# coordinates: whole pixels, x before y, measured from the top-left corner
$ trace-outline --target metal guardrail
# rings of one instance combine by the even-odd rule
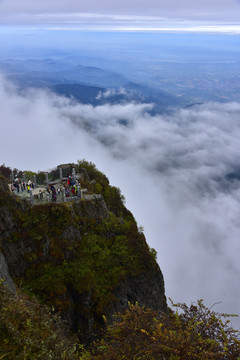
[[[47,193],[46,188],[46,187],[41,186],[37,186],[34,190],[30,189],[29,192],[26,190],[17,192],[16,189],[13,193],[18,197],[22,199],[24,199],[31,203],[33,205],[37,205],[51,203],[61,203],[75,201],[81,200],[84,196],[84,195],[87,191],[87,189],[79,189],[78,195],[72,196],[68,196],[63,192],[59,193],[61,194],[56,194],[56,198],[54,200],[51,193]],[[36,191],[38,189],[45,189],[42,193],[42,197],[41,198],[40,193]]]

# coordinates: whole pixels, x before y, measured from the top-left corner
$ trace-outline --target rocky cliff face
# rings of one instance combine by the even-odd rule
[[[6,263],[5,259],[2,253],[0,251],[0,279],[2,279],[3,283],[3,285],[7,287],[12,293],[15,293],[16,289],[16,288],[12,279],[9,273],[7,264]]]
[[[77,332],[82,342],[87,342],[98,335],[104,325],[103,314],[111,321],[115,312],[121,312],[128,306],[128,302],[135,303],[161,311],[166,311],[166,305],[163,276],[147,244],[144,236],[138,229],[135,221],[131,214],[125,209],[119,218],[109,211],[102,195],[88,195],[85,199],[73,203],[40,205],[32,207],[28,204],[19,200],[9,193],[5,184],[1,179],[0,184],[0,276],[11,290],[16,291],[12,278],[16,284],[21,283],[22,287],[33,293],[60,312],[73,330]]]
[[[28,206],[25,202],[20,202],[16,201],[15,197],[10,194],[7,184],[4,179],[0,176],[0,279],[2,279],[4,285],[8,287],[11,292],[15,292],[16,290],[14,283],[9,273],[8,265],[2,252],[3,240],[10,237],[14,231],[17,231],[17,226],[14,217],[14,211],[22,210]]]

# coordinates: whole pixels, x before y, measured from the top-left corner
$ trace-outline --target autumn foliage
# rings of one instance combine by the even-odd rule
[[[229,315],[223,314],[219,314],[204,306],[203,302],[201,299],[197,304],[189,307],[185,304],[171,304],[178,309],[175,311],[170,310],[169,314],[163,314],[159,317],[155,312],[150,309],[142,308],[137,305],[130,305],[128,310],[123,315],[119,315],[116,321],[113,325],[108,326],[107,332],[105,338],[94,344],[90,352],[84,353],[80,359],[111,360],[125,360],[129,359],[134,360],[194,360],[222,359],[235,360],[240,359],[240,343],[239,332],[232,328],[228,319]]]
[[[19,290],[14,296],[0,283],[0,359],[9,360],[28,360],[32,359],[47,360],[55,359],[56,360],[77,360],[78,358],[76,351],[76,337],[69,333],[65,325],[59,316],[52,313],[49,308],[38,302],[35,298],[28,296]]]

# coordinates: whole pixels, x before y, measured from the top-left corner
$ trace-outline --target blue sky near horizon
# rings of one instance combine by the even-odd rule
[[[5,27],[1,27],[0,40],[1,51],[0,58],[12,57],[11,53],[17,56],[18,52],[22,53],[26,52],[34,56],[34,50],[38,49],[47,53],[50,49],[53,54],[56,49],[65,49],[65,51],[75,52],[84,50],[97,52],[103,50],[110,53],[119,52],[119,56],[125,50],[132,53],[136,50],[143,53],[148,53],[149,57],[155,52],[162,49],[173,49],[167,54],[173,53],[181,55],[181,49],[191,49],[193,52],[202,53],[209,50],[208,56],[215,52],[225,54],[226,58],[230,56],[238,55],[238,47],[240,44],[240,36],[231,36],[224,34],[192,34],[176,33],[172,34],[166,33],[151,33],[141,32],[137,33],[115,32],[103,32],[75,30],[74,31],[60,30],[36,29],[29,27]],[[185,52],[184,57],[190,55]]]

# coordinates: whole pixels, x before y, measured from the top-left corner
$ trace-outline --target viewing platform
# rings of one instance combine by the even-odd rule
[[[22,179],[12,176],[12,183],[9,184],[10,191],[20,198],[24,199],[28,201],[33,205],[37,205],[47,203],[60,203],[81,200],[88,192],[87,188],[81,189],[80,179],[82,175],[78,174],[77,175],[74,167],[71,168],[71,175],[63,176],[63,169],[72,164],[67,164],[56,167],[59,172],[59,178],[51,180],[49,180],[49,175],[47,172],[45,173],[46,177],[45,184],[37,184],[36,174],[33,177],[33,179],[26,179],[24,174]]]

